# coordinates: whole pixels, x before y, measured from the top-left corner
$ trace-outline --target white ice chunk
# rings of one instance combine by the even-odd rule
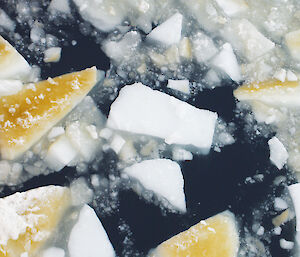
[[[126,33],[123,38],[119,41],[108,41],[104,42],[102,49],[106,54],[109,57],[115,60],[119,60],[128,59],[137,52],[136,51],[137,48],[141,42],[141,38],[140,34],[136,31],[131,31],[127,33]]]
[[[101,130],[99,134],[100,137],[105,139],[108,140],[112,137],[113,133],[111,129],[107,128],[105,128]]]
[[[19,92],[23,87],[23,83],[19,80],[1,80],[0,78],[0,97],[3,96],[13,95]]]
[[[238,51],[251,61],[255,61],[259,57],[267,53],[272,50],[275,46],[275,44],[267,38],[260,32],[256,28],[255,26],[246,19],[239,20],[234,20],[224,29],[223,34],[224,36]]]
[[[59,61],[61,57],[61,50],[63,50],[59,47],[53,47],[46,49],[44,53],[44,62],[48,63],[51,62],[59,62]]]
[[[189,84],[189,80],[173,80],[169,79],[168,82],[168,83],[167,87],[181,92],[187,94],[191,93],[190,92]]]
[[[92,189],[90,189],[86,181],[83,177],[80,177],[72,182],[70,186],[71,196],[72,200],[72,204],[75,206],[81,206],[84,204],[86,204],[92,201],[93,197],[93,193],[94,194]]]
[[[215,45],[212,39],[203,33],[202,32],[198,32],[194,37],[193,35],[192,41],[193,53],[197,61],[198,62],[203,63],[201,62],[205,62],[210,59],[215,55],[217,54],[218,50]]]
[[[276,197],[274,201],[274,206],[275,210],[279,210],[278,211],[287,209],[288,207],[288,205],[286,201],[281,198],[277,197]]]
[[[294,245],[294,242],[290,241],[288,241],[282,238],[281,240],[280,238],[280,247],[283,249],[289,250],[293,249]]]
[[[148,34],[147,39],[149,40],[158,42],[164,45],[170,45],[179,43],[181,38],[182,23],[183,17],[180,13],[176,13],[167,20],[155,28]]]
[[[233,51],[232,47],[229,43],[225,43],[222,47],[221,51],[217,56],[213,58],[212,63],[213,65],[221,70],[227,74],[231,79],[235,81],[239,81],[242,80],[242,77],[239,64],[238,65],[237,59]]]
[[[52,248],[49,248],[43,251],[42,257],[64,257],[65,255],[65,251],[63,249],[54,247],[50,247]]]
[[[49,7],[48,7],[50,11],[54,12],[58,12],[68,14],[72,13],[71,12],[70,6],[69,4],[69,0],[52,0],[50,3]]]
[[[84,205],[80,212],[79,219],[73,228],[71,232],[68,244],[68,248],[70,257],[113,257],[115,256],[114,250],[110,242],[105,230],[102,225],[95,212],[92,208],[87,205]]]
[[[185,212],[186,208],[185,197],[183,187],[184,189],[184,182],[180,166],[176,162],[166,159],[156,159],[152,160],[146,160],[135,164],[131,166],[124,169],[124,172],[131,177],[136,179],[143,185],[145,189],[150,190],[160,196],[164,197],[173,206],[180,211]]]
[[[243,0],[216,0],[217,4],[221,7],[225,14],[231,17],[231,16],[235,16],[235,15],[245,11],[249,8],[248,7],[247,3]]]
[[[288,81],[298,81],[298,78],[295,74],[295,73],[290,70],[287,71],[287,76],[286,77]]]
[[[287,73],[285,69],[281,69],[277,71],[276,71],[273,77],[278,80],[282,82],[285,82],[287,74]]]
[[[298,184],[295,184],[288,186],[288,189],[292,199],[296,215],[296,229],[299,233],[300,229],[300,183],[296,183]]]
[[[182,148],[175,147],[172,151],[172,159],[176,161],[189,161],[193,159],[193,154],[191,152],[186,150]]]
[[[77,152],[74,147],[71,143],[69,139],[64,135],[62,135],[53,143],[50,146],[47,153],[45,160],[49,168],[54,169],[52,170],[58,171],[65,167],[67,165],[76,157],[77,153]]]
[[[217,117],[216,113],[206,110],[198,109],[193,106],[161,92],[152,89],[140,83],[136,83],[129,86],[125,86],[120,92],[118,97],[112,105],[107,122],[107,126],[114,129],[135,133],[144,134],[153,136],[163,138],[167,144],[175,144],[192,145],[207,153],[210,149],[212,142]]]
[[[98,1],[100,0],[74,0],[74,2],[77,6],[81,15],[83,16],[83,18],[90,22],[97,28],[103,31],[109,31],[118,25],[121,24],[127,14],[124,10],[122,4],[120,1],[104,0]]]
[[[288,153],[281,141],[276,137],[272,137],[268,142],[270,150],[270,159],[271,161],[279,170],[283,168],[283,167],[286,163],[288,158]]]
[[[87,125],[85,128],[91,137],[91,138],[95,140],[98,139],[98,135],[96,126],[92,125]]]
[[[12,31],[16,30],[15,29],[16,24],[15,26],[15,24],[5,12],[0,8],[0,27],[2,27],[7,30]]]
[[[65,131],[63,127],[53,127],[50,131],[48,135],[47,136],[48,139],[51,140],[65,133]]]
[[[300,30],[296,30],[298,31],[293,31],[286,34],[285,37],[285,41],[291,55],[295,60],[300,61]]]
[[[125,145],[126,141],[119,135],[114,135],[112,140],[110,144],[110,147],[118,154],[121,150],[124,145]]]

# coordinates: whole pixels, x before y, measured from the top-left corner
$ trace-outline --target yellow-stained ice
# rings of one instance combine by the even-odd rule
[[[200,222],[189,229],[173,237],[159,245],[150,255],[152,257],[233,257],[237,256],[239,245],[239,238],[234,217],[229,211],[227,211]]]
[[[35,257],[41,248],[45,243],[53,234],[57,226],[71,202],[69,189],[64,187],[56,186],[48,186],[26,191],[28,192],[19,193],[0,199],[0,210],[5,218],[5,212],[11,211],[12,215],[7,217],[7,221],[0,218],[0,222],[6,222],[6,224],[0,223],[0,227],[5,230],[0,233],[9,233],[9,224],[12,224],[10,229],[15,229],[24,223],[25,232],[20,230],[21,232],[16,239],[10,238],[4,243],[0,241],[0,257],[20,257],[23,253],[27,253],[31,257]],[[0,237],[1,240],[7,236],[2,234]]]
[[[0,147],[1,157],[5,159],[14,159],[30,148],[35,143],[53,126],[72,110],[72,108],[78,104],[97,82],[97,69],[94,67],[81,71],[68,74],[36,83],[27,85],[15,95],[0,97]]]

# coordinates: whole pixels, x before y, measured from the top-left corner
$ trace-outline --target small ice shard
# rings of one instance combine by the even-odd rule
[[[54,169],[52,170],[58,171],[62,169],[72,161],[77,155],[78,154],[74,147],[68,138],[64,135],[61,135],[55,142],[51,144],[48,150],[45,160],[49,168]]]
[[[51,140],[65,133],[65,129],[62,127],[53,127],[50,131],[48,135],[47,136],[48,139]]]
[[[182,148],[175,147],[172,151],[172,159],[176,161],[189,161],[193,159],[193,154],[191,152],[186,150]]]
[[[23,83],[19,80],[1,80],[0,78],[0,97],[3,96],[13,95],[19,92],[23,87]]]
[[[163,197],[173,206],[178,210],[182,212],[186,212],[186,207],[184,191],[184,180],[182,175],[180,166],[176,162],[166,159],[155,159],[151,160],[146,160],[135,164],[131,166],[124,169],[124,172],[131,177],[138,180],[142,185],[146,189],[152,191],[159,196]]]
[[[63,249],[54,247],[50,247],[52,248],[49,248],[43,251],[42,257],[64,257],[65,255],[65,251]]]
[[[126,140],[122,137],[119,135],[114,135],[111,141],[110,146],[113,149],[115,153],[119,154],[126,142]]]
[[[295,60],[299,61],[300,59],[300,30],[296,30],[298,31],[293,31],[286,34],[285,37],[285,41],[291,55]]]
[[[122,5],[119,1],[105,0],[74,0],[74,3],[77,5],[79,12],[83,18],[92,23],[94,26],[102,31],[106,31],[106,32],[110,31],[116,27],[117,25],[121,24],[127,14]]]
[[[217,4],[221,7],[225,14],[231,17],[236,15],[247,10],[248,8],[248,4],[243,0],[216,0]]]
[[[287,73],[285,69],[281,69],[277,71],[276,71],[273,77],[278,80],[282,82],[285,82],[287,75]]]
[[[233,51],[232,47],[229,43],[225,43],[222,47],[221,51],[218,55],[213,58],[212,63],[213,65],[221,70],[227,74],[232,80],[237,81],[237,82],[242,80],[242,77],[239,64],[238,65],[237,59]]]
[[[198,109],[191,105],[166,94],[152,89],[140,83],[127,86],[121,89],[118,97],[112,105],[107,122],[107,126],[114,129],[121,130],[133,133],[143,134],[158,137],[164,139],[167,144],[172,144],[193,145],[205,153],[209,152],[212,142],[217,117],[217,113],[206,110]]]
[[[26,60],[24,59],[22,55],[18,53],[16,49],[12,47],[12,45],[2,37],[0,35],[0,51],[1,55],[0,64],[0,79],[24,79],[29,75],[30,71],[30,67]]]
[[[230,23],[226,27],[223,32],[223,36],[230,42],[231,42],[235,49],[239,50],[239,53],[244,55],[248,60],[253,61],[272,50],[275,46],[275,44],[267,38],[260,32],[256,28],[255,26],[246,19],[239,20],[234,20]]]
[[[294,242],[290,241],[288,241],[282,238],[281,240],[280,238],[280,247],[283,249],[289,250],[293,249],[294,245]]]
[[[179,43],[181,38],[182,23],[183,17],[180,13],[176,13],[164,22],[155,28],[148,34],[147,39],[153,41],[155,41],[167,46]]]
[[[286,77],[288,81],[298,81],[298,78],[295,73],[290,70],[288,70],[287,73]]]
[[[281,141],[276,137],[272,137],[268,142],[270,150],[270,159],[271,161],[279,170],[283,168],[283,167],[286,163],[288,158],[288,153]]]
[[[298,183],[288,186],[288,189],[292,199],[296,215],[296,230],[299,231],[300,231],[300,183]]]
[[[275,210],[279,211],[284,210],[288,208],[288,205],[286,201],[281,198],[277,197],[276,197],[274,201],[274,206]]]
[[[52,47],[47,49],[46,49],[44,53],[44,62],[48,63],[51,62],[59,62],[59,61],[61,57],[61,48],[59,47]]]
[[[80,212],[78,221],[73,228],[71,232],[68,244],[68,248],[70,257],[113,257],[115,256],[114,250],[110,242],[105,230],[102,225],[95,212],[92,208],[87,205],[84,205]]]
[[[1,27],[5,29],[10,31],[14,31],[15,30],[15,26],[16,26],[14,22],[15,21],[12,21],[8,15],[0,8],[0,27]]]
[[[199,62],[200,63],[208,61],[210,59],[218,53],[218,50],[215,45],[212,39],[203,33],[202,32],[198,32],[194,37],[193,35],[192,41],[193,53],[198,63]]]
[[[70,14],[71,12],[70,6],[69,4],[69,0],[51,0],[50,4],[48,8],[51,12],[58,12],[66,14]]]
[[[93,200],[94,191],[90,188],[89,187],[86,181],[83,177],[80,177],[72,182],[70,186],[71,197],[72,201],[72,205],[77,206],[81,206],[85,204],[87,204]]]
[[[107,56],[116,61],[120,61],[124,59],[130,59],[136,52],[137,48],[140,44],[141,42],[141,38],[140,34],[136,31],[131,31],[127,33],[126,33],[123,38],[119,41],[108,41],[104,42],[102,49],[106,54]]]
[[[168,83],[167,87],[172,89],[175,90],[179,91],[183,93],[188,94],[190,93],[189,82],[189,80],[173,80],[169,79],[168,82]]]
[[[180,41],[179,48],[179,55],[184,58],[189,59],[193,58],[192,57],[192,47],[190,39],[186,37],[185,37]]]

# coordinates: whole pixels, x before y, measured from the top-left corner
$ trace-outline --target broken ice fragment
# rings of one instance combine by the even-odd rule
[[[155,28],[148,34],[147,38],[148,40],[158,42],[164,45],[168,46],[170,45],[179,43],[181,37],[182,23],[183,17],[180,13],[176,13],[167,20]]]
[[[300,231],[300,183],[298,183],[288,186],[288,189],[292,199],[296,215],[296,230],[299,231]]]
[[[223,32],[223,36],[230,42],[231,42],[234,48],[238,50],[240,54],[244,55],[248,60],[252,61],[272,50],[275,46],[275,44],[267,38],[260,32],[256,28],[255,26],[246,19],[242,19],[240,20],[234,20],[226,26]]]
[[[193,145],[205,153],[209,152],[212,142],[217,117],[216,113],[206,110],[198,109],[191,105],[161,92],[152,89],[140,83],[137,83],[132,85],[123,87],[118,97],[112,105],[107,122],[107,126],[114,129],[135,133],[143,134],[163,138],[167,144],[172,144]]]
[[[208,61],[210,59],[218,53],[218,50],[215,45],[212,39],[203,33],[201,32],[199,32],[195,35],[194,35],[192,39],[193,53],[198,63],[199,62],[200,63]]]
[[[30,71],[30,67],[26,60],[24,59],[22,55],[18,53],[14,47],[7,41],[2,37],[0,35],[0,57],[1,55],[0,64],[0,79],[24,79],[29,75]]]
[[[124,172],[131,177],[137,179],[142,185],[145,189],[153,191],[158,197],[162,197],[166,199],[170,204],[178,210],[182,212],[186,212],[186,207],[184,191],[184,182],[180,166],[176,162],[166,159],[156,159],[152,160],[146,160],[135,164],[131,166],[124,169]]]
[[[283,168],[283,167],[286,163],[288,158],[288,154],[287,151],[282,143],[277,137],[272,137],[268,142],[270,149],[270,159],[271,161],[279,170]]]
[[[15,22],[11,20],[9,16],[5,13],[3,9],[0,9],[0,27],[2,27],[7,30],[12,31],[14,31],[16,26]]]
[[[51,12],[58,12],[66,14],[70,14],[71,12],[70,6],[69,4],[69,0],[51,0],[50,4],[48,8]]]
[[[231,17],[231,16],[235,16],[235,15],[245,11],[249,8],[248,7],[247,3],[243,0],[216,0],[217,4],[221,7],[225,14]]]
[[[68,244],[68,248],[70,257],[94,257],[98,256],[105,257],[114,257],[115,255],[114,250],[110,242],[105,230],[102,225],[95,212],[92,208],[87,205],[84,205],[80,212],[78,221],[73,228],[71,232]]]
[[[287,73],[285,69],[281,69],[277,71],[276,71],[273,77],[278,80],[282,82],[283,82],[287,79],[286,78]]]
[[[120,135],[114,135],[110,144],[110,146],[115,152],[115,153],[119,154],[126,142]]]
[[[3,96],[13,95],[19,92],[23,87],[23,83],[19,80],[0,80],[0,97]]]
[[[181,92],[187,94],[191,93],[190,92],[189,84],[189,80],[173,80],[169,79],[168,82],[168,83],[167,87]]]
[[[43,251],[42,257],[64,257],[65,255],[65,251],[63,249],[54,247],[50,247],[52,248],[49,248]]]
[[[48,63],[51,62],[59,62],[59,61],[61,57],[61,48],[59,47],[52,47],[47,49],[46,49],[44,53],[44,62]]]
[[[228,43],[227,43],[222,46],[222,50],[221,51],[218,55],[213,58],[212,63],[215,67],[219,68],[219,69],[227,74],[232,80],[237,81],[237,82],[242,80],[242,77],[239,64],[238,63],[235,55],[233,51],[232,46]]]
[[[186,150],[181,148],[175,147],[172,151],[172,159],[176,161],[189,161],[193,159],[193,154],[190,152]]]

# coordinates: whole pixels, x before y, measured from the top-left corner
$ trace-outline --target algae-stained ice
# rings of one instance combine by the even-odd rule
[[[140,83],[137,83],[132,85],[126,86],[121,90],[119,96],[112,105],[107,122],[107,126],[114,129],[157,137],[164,139],[167,144],[172,144],[191,145],[201,150],[205,153],[209,152],[212,143],[217,116],[216,113],[206,110],[199,109],[187,103],[161,92],[152,89]]]

